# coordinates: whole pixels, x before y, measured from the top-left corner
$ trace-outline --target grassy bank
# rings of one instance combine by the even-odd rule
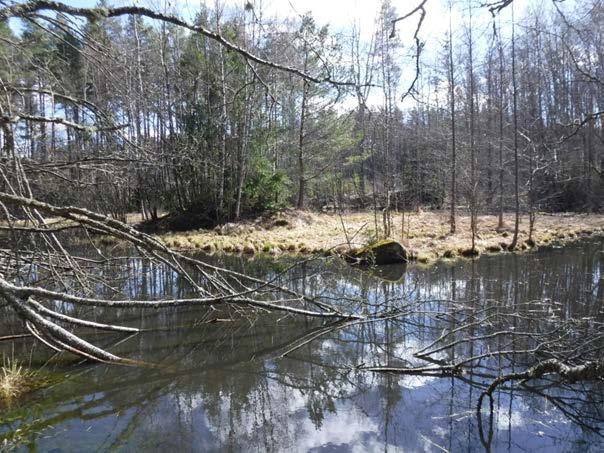
[[[213,230],[201,230],[182,233],[171,233],[160,236],[163,242],[171,247],[186,250],[202,250],[209,253],[269,254],[275,256],[282,254],[337,254],[347,251],[349,247],[356,248],[364,246],[376,238],[376,227],[373,212],[357,212],[340,215],[287,210],[251,221],[224,225]],[[393,216],[393,233],[391,237],[409,247],[417,261],[426,262],[441,258],[453,258],[466,254],[471,247],[469,216],[459,216],[457,220],[457,233],[450,235],[447,212],[430,212],[405,213],[405,227],[403,233],[401,212]],[[528,242],[528,217],[522,217],[518,249],[523,250],[536,246],[554,243],[563,243],[594,234],[604,234],[604,215],[570,214],[539,214],[537,218],[532,242]],[[479,253],[496,253],[506,250],[513,237],[514,214],[505,214],[503,230],[497,228],[498,220],[496,216],[479,216],[477,224],[478,230],[476,246]],[[378,218],[378,229],[382,227]]]

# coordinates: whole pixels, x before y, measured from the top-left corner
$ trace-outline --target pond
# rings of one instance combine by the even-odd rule
[[[400,314],[377,322],[336,323],[281,313],[250,313],[240,310],[193,308],[149,310],[82,309],[94,319],[149,329],[137,335],[91,333],[85,337],[119,355],[154,364],[138,367],[85,363],[65,354],[58,356],[30,339],[0,343],[1,353],[62,376],[59,382],[32,395],[17,406],[0,409],[0,449],[5,438],[17,450],[64,452],[79,451],[476,451],[603,451],[604,439],[598,431],[604,427],[603,381],[529,389],[517,382],[495,390],[490,442],[480,437],[476,407],[481,392],[503,370],[522,370],[541,358],[542,350],[534,345],[559,329],[560,322],[570,318],[604,322],[604,246],[601,240],[592,239],[563,248],[546,248],[530,254],[485,256],[473,261],[443,262],[427,268],[415,265],[355,270],[334,259],[311,261],[288,270],[286,261],[250,260],[234,257],[208,258],[226,266],[269,278],[284,270],[281,280],[296,289],[338,301],[363,300],[356,308],[364,313],[400,306]],[[132,258],[126,267],[115,271],[115,281],[125,295],[136,298],[186,293],[170,271]],[[395,374],[370,371],[373,366],[413,367],[479,356],[470,372],[458,373]],[[24,333],[21,324],[7,307],[0,309],[1,335]],[[428,360],[417,353],[425,348],[433,350]]]

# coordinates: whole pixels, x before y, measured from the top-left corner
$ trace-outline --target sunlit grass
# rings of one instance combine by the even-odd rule
[[[17,400],[23,395],[41,386],[42,384],[40,375],[34,371],[28,369],[16,360],[4,357],[0,369],[0,405],[8,406],[12,403]]]
[[[382,234],[381,215],[376,228],[372,211],[343,213],[341,218],[338,214],[288,210],[273,217],[227,225],[230,227],[182,233],[167,233],[160,238],[169,247],[185,250],[203,250],[209,253],[232,253],[250,256],[260,254],[275,256],[286,254],[316,254],[323,255],[348,253],[349,249],[347,241],[351,241],[351,248],[361,248]],[[488,253],[507,253],[513,237],[514,214],[505,213],[502,228],[498,228],[498,216],[482,215],[477,218],[477,233],[474,252],[471,248],[470,220],[468,215],[457,216],[457,232],[450,235],[448,213],[441,211],[423,211],[419,212],[405,212],[404,236],[401,227],[402,212],[394,212],[391,238],[400,242],[409,249],[411,258],[423,263],[429,263],[441,258],[454,259]],[[564,243],[594,234],[604,234],[604,215],[551,215],[539,213],[530,241],[528,216],[522,216],[517,251],[527,250],[544,245]],[[347,228],[345,235],[342,224]]]
[[[43,369],[33,370],[13,357],[3,356],[0,366],[0,418],[5,421],[14,419],[15,414],[22,414],[22,408],[21,403],[23,398],[35,391],[57,383],[64,379],[64,376],[50,373]],[[0,452],[13,451],[23,446],[27,439],[34,435],[39,435],[41,430],[38,421],[33,415],[29,419],[29,423],[21,424],[17,429],[5,431],[0,434]]]

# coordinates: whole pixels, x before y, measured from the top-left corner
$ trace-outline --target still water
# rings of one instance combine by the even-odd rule
[[[369,371],[364,367],[427,365],[414,355],[443,335],[465,312],[458,307],[506,309],[535,301],[542,304],[506,328],[540,333],[548,329],[542,316],[543,306],[554,307],[561,318],[604,319],[604,244],[598,239],[559,249],[543,249],[532,254],[487,256],[476,260],[438,264],[429,268],[390,266],[376,272],[354,269],[334,260],[311,262],[286,272],[282,280],[298,290],[343,300],[360,299],[365,302],[355,308],[367,314],[390,306],[415,304],[405,315],[378,322],[353,324],[324,329],[329,322],[282,314],[243,314],[234,311],[200,309],[132,310],[84,309],[87,318],[150,329],[139,335],[91,334],[85,337],[122,356],[154,363],[156,367],[131,367],[84,363],[65,355],[56,356],[30,339],[0,344],[0,352],[62,377],[58,383],[29,397],[17,407],[0,408],[0,450],[4,438],[21,451],[79,452],[88,451],[202,451],[359,451],[483,451],[476,418],[477,398],[501,368],[509,369],[536,361],[528,340],[509,340],[492,332],[502,326],[476,322],[469,340],[444,350],[438,357],[449,360],[458,355],[485,355],[478,365],[482,372],[456,376],[383,374]],[[601,381],[531,393],[519,385],[506,386],[495,393],[491,447],[492,451],[604,451],[604,440],[598,430],[604,427],[604,386]],[[186,291],[169,271],[133,260],[114,276],[123,293],[134,298],[180,295]],[[286,267],[286,263],[232,258],[210,258],[222,265],[269,278]],[[6,307],[0,309],[0,332],[4,335],[23,333],[23,328]],[[527,350],[511,359],[506,355],[491,356],[489,351],[511,348],[507,340],[518,350]]]

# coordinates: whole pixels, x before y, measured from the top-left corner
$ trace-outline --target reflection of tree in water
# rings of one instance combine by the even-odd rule
[[[294,283],[319,294],[343,294],[343,305],[365,300],[365,312],[391,312],[390,319],[333,323],[275,315],[275,319],[241,318],[227,311],[176,309],[153,313],[123,310],[116,315],[126,324],[155,329],[114,346],[122,337],[106,335],[102,344],[121,354],[162,365],[157,368],[81,367],[81,375],[37,397],[39,412],[26,413],[37,404],[13,413],[15,420],[0,427],[5,437],[19,428],[31,433],[30,445],[47,446],[57,445],[35,433],[60,433],[61,427],[79,423],[106,435],[108,419],[115,423],[102,448],[146,445],[150,448],[237,449],[287,450],[292,445],[312,445],[312,439],[323,431],[342,444],[396,446],[412,449],[443,448],[454,451],[480,444],[476,412],[478,397],[502,374],[523,372],[535,364],[563,355],[568,364],[596,357],[602,346],[600,281],[603,257],[586,247],[586,252],[489,258],[455,265],[440,264],[428,271],[409,270],[402,282],[382,282],[363,272],[323,262],[309,263],[290,278]],[[484,402],[482,426],[486,443],[496,450],[522,443],[529,447],[539,440],[538,430],[567,446],[582,441],[595,442],[596,430],[602,427],[602,381],[561,382],[557,373],[526,382],[506,381],[493,390],[493,416]],[[122,279],[123,289],[144,293],[179,290],[179,283],[160,269],[136,270],[132,271],[137,283]],[[99,310],[94,314],[99,320],[110,319],[114,312]],[[272,271],[259,262],[255,272],[263,276]],[[357,432],[338,438],[342,425]],[[165,325],[179,325],[180,329],[162,330]],[[73,428],[73,435],[92,436]],[[231,321],[207,323],[220,317]],[[562,427],[556,434],[552,424]],[[64,433],[55,442],[64,442]],[[56,432],[44,428],[56,426]]]

